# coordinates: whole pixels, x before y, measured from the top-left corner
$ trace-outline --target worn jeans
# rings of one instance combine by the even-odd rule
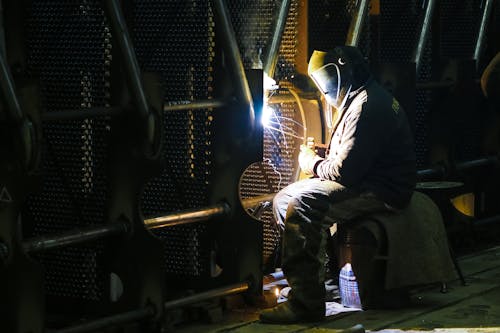
[[[292,294],[289,300],[295,302],[305,308],[314,309],[324,306],[325,292],[324,282],[325,270],[325,254],[328,228],[335,223],[339,224],[346,223],[355,218],[372,213],[391,210],[387,205],[373,194],[346,187],[336,182],[317,178],[311,178],[298,181],[286,187],[277,194],[273,201],[273,211],[279,227],[283,230],[282,243],[282,269],[292,290]]]

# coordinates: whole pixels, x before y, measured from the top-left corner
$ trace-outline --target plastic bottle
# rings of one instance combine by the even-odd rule
[[[342,305],[348,307],[353,308],[362,309],[362,306],[359,293],[358,284],[350,263],[346,263],[341,270],[339,276],[339,289],[341,301]]]

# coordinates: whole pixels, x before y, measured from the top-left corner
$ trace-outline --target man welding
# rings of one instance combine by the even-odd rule
[[[291,289],[288,300],[273,308],[264,310],[260,315],[260,320],[267,323],[286,324],[322,320],[325,314],[325,288],[324,284],[327,231],[333,222],[341,224],[364,215],[384,211],[396,211],[408,205],[415,186],[416,170],[413,140],[406,115],[396,100],[373,79],[368,66],[359,50],[355,47],[341,46],[327,52],[314,51],[309,62],[308,73],[328,103],[339,112],[330,140],[328,153],[325,158],[318,156],[313,149],[301,145],[299,164],[304,173],[309,174],[311,178],[300,180],[286,187],[275,196],[273,208],[277,222],[283,231],[282,268]]]

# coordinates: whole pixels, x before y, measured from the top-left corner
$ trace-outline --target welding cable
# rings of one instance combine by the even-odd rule
[[[306,144],[307,138],[307,126],[306,121],[305,114],[302,103],[299,96],[298,95],[294,89],[290,88],[288,88],[288,90],[292,95],[295,98],[296,102],[298,105],[301,117],[303,129],[303,144]]]

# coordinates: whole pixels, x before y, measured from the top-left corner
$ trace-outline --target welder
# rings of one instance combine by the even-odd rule
[[[330,51],[314,51],[309,61],[308,74],[326,100],[339,114],[332,128],[327,157],[320,157],[311,147],[301,146],[299,157],[300,168],[311,177],[290,184],[277,194],[273,202],[274,215],[283,232],[282,268],[291,290],[288,301],[261,312],[260,317],[262,322],[284,324],[322,320],[325,314],[325,287],[324,283],[325,265],[325,250],[328,235],[327,231],[334,222],[338,224],[347,223],[358,217],[379,212],[396,212],[408,205],[415,186],[416,170],[413,138],[405,112],[395,98],[375,81],[361,52],[356,47],[340,46]]]

